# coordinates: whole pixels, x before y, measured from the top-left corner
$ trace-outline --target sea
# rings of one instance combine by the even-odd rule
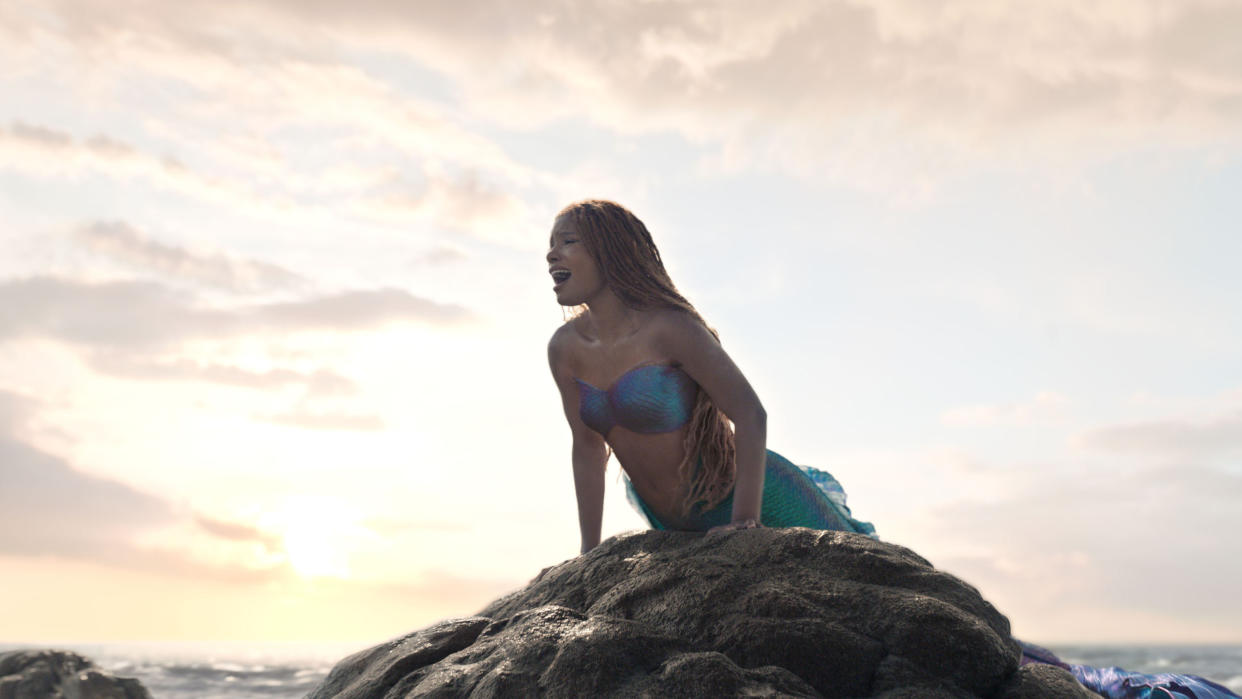
[[[71,650],[91,658],[96,665],[118,676],[137,677],[156,699],[267,699],[304,697],[343,657],[380,642],[361,643],[168,642],[50,643],[28,644],[0,643],[0,651],[27,648],[53,648]],[[1046,645],[1067,662],[1102,667],[1114,666],[1147,673],[1173,672],[1203,676],[1242,694],[1242,645]]]

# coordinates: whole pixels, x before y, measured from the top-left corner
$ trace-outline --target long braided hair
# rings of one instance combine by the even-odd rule
[[[675,308],[686,312],[703,324],[719,343],[719,335],[678,291],[671,280],[647,228],[632,212],[612,201],[591,199],[573,203],[563,208],[557,217],[568,216],[600,271],[604,281],[626,306],[638,310],[654,308]],[[682,516],[689,516],[696,504],[702,503],[705,510],[715,507],[729,495],[735,476],[735,449],[732,425],[700,387],[683,445],[683,457],[678,469],[681,481],[690,485],[682,506]],[[571,317],[575,317],[585,310],[584,305],[574,308]],[[702,461],[696,473],[695,464],[699,457]]]

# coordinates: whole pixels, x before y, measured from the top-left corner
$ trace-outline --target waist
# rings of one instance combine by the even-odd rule
[[[665,490],[646,487],[627,474],[625,478],[627,497],[633,506],[645,516],[654,528],[685,531],[705,531],[712,527],[729,523],[732,517],[733,495],[733,484],[730,484],[727,495],[717,504],[709,508],[702,502],[693,503],[687,514],[683,514],[685,500],[689,492],[690,483],[698,474],[702,466],[702,457],[698,456],[693,464],[689,480],[683,480],[678,476],[675,487]],[[773,457],[782,458],[774,452],[767,450],[767,460],[770,464]]]
[[[674,433],[655,435],[645,435],[625,434],[625,438],[611,441],[614,453],[625,474],[628,486],[634,489],[662,520],[672,518],[681,511],[682,504],[687,494],[690,480],[683,477],[680,472],[684,450],[685,429]]]

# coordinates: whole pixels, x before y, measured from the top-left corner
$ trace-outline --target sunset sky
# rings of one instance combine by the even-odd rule
[[[6,601],[1,641],[213,639],[379,641],[447,617],[467,615],[579,550],[568,432],[546,361],[546,340],[562,321],[543,259],[554,212],[573,199],[602,196],[628,205],[651,229],[675,282],[714,327],[768,410],[768,448],[838,476],[859,519],[974,585],[1012,621],[1015,635],[1037,642],[1242,642],[1242,110],[1242,2],[1230,0],[992,3],[964,0],[406,2],[0,0],[0,597]],[[611,463],[604,536],[644,526],[625,500]]]

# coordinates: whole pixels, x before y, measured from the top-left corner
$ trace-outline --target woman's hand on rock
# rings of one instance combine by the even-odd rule
[[[721,525],[712,528],[707,531],[707,535],[721,534],[736,530],[758,528],[762,526],[756,519],[747,519],[737,522],[730,522],[729,524]]]

